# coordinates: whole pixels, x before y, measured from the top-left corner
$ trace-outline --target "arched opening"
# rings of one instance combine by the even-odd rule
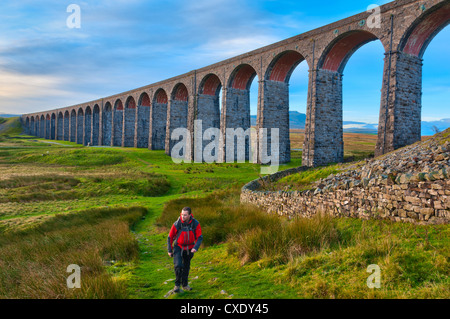
[[[259,100],[257,123],[258,130],[263,129],[268,130],[262,134],[258,132],[258,150],[259,162],[265,164],[274,161],[278,156],[278,163],[286,163],[291,161],[290,121],[289,111],[290,109],[290,99],[289,84],[291,76],[298,65],[305,60],[302,54],[296,51],[289,50],[281,53],[275,56],[266,71],[263,82],[260,87],[262,91],[262,96]],[[278,140],[272,139],[272,134],[277,132],[278,129]]]
[[[91,108],[89,105],[86,109],[85,114],[85,124],[84,122],[85,128],[84,141],[84,145],[87,145],[91,143],[92,124],[92,113]]]
[[[429,9],[425,3],[422,7],[424,12],[412,25],[405,34],[400,45],[400,49],[405,54],[401,55],[402,60],[407,60],[407,67],[404,71],[410,80],[396,86],[401,89],[410,91],[410,99],[402,98],[407,102],[409,112],[404,115],[405,111],[396,105],[396,119],[400,122],[407,122],[408,126],[401,135],[407,134],[413,138],[396,138],[397,147],[411,144],[420,139],[424,135],[431,135],[450,127],[450,115],[448,106],[449,80],[448,76],[450,69],[447,63],[442,63],[447,57],[448,49],[450,49],[450,31],[447,27],[450,22],[450,2],[446,1]]]
[[[149,147],[152,150],[165,150],[166,137],[167,115],[168,101],[168,97],[166,92],[162,89],[158,89],[155,93],[153,99],[151,110],[151,125],[150,123],[151,131],[151,137],[149,141],[150,144]]]
[[[439,32],[429,44],[423,56],[423,65],[422,80],[423,86],[422,93],[421,136],[427,136],[434,135],[435,133],[443,131],[450,127],[450,109],[448,106],[448,102],[450,94],[450,64],[441,62],[448,59],[448,52],[450,52],[450,28],[448,27]]]
[[[107,102],[104,107],[102,117],[102,145],[111,146],[112,144],[112,106],[110,102]]]
[[[306,131],[303,158],[303,162],[309,166],[325,165],[331,163],[344,161],[344,138],[343,133],[344,127],[343,104],[343,72],[350,58],[359,48],[368,43],[378,39],[375,35],[369,32],[360,30],[356,31],[350,31],[336,37],[336,39],[329,44],[319,59],[317,71],[313,82],[315,94],[314,99],[311,103],[314,114],[314,120],[307,124]],[[359,105],[359,109],[367,104],[365,100],[360,96],[358,101]],[[384,51],[383,49],[374,58],[381,62],[383,58]],[[374,111],[379,109],[380,93],[375,100],[378,106]],[[360,69],[358,77],[360,82],[365,82],[360,80],[363,74]],[[380,89],[382,80],[378,86]]]
[[[149,131],[150,123],[150,98],[148,94],[144,92],[140,96],[138,104],[138,113],[137,136],[137,148],[148,148]]]
[[[291,75],[289,81],[289,114],[290,128],[291,162],[296,162],[300,167],[302,159],[303,147],[305,137],[305,133],[306,117],[308,106],[309,69],[308,63],[300,63],[294,70]]]
[[[64,114],[64,141],[69,141],[70,137],[70,115],[69,111],[66,111]]]
[[[251,123],[251,88],[257,73],[251,65],[247,64],[243,64],[236,67],[232,73],[228,82],[227,87],[223,101],[223,122],[222,131],[225,141],[225,145],[221,148],[223,151],[223,156],[221,160],[228,163],[236,161],[241,162],[250,161],[251,133],[250,134]],[[256,89],[256,102],[258,93]],[[255,103],[255,109],[258,107]]]
[[[75,109],[74,108],[71,112],[70,127],[70,141],[75,143],[76,141],[77,123],[77,114]]]
[[[123,122],[124,110],[122,102],[119,98],[115,103],[114,110],[113,119],[114,117],[113,134],[113,146],[122,146],[123,126]]]
[[[124,118],[125,123],[124,124],[125,128],[124,137],[124,141],[123,146],[126,147],[134,147],[135,143],[135,132],[136,110],[136,104],[135,99],[131,96],[126,99]]]
[[[348,61],[345,67],[345,73],[342,80],[343,90],[343,126],[344,160],[349,161],[370,157],[374,156],[377,140],[377,133],[380,115],[381,92],[383,80],[384,56],[385,51],[383,46],[380,41],[373,41],[366,44],[357,50]]]
[[[63,140],[63,129],[64,125],[63,121],[64,121],[63,113],[61,112],[58,113],[57,130],[57,140]]]
[[[98,104],[95,104],[93,109],[93,113],[92,124],[93,122],[92,128],[93,132],[92,137],[92,145],[95,146],[99,145],[100,124],[100,108]]]
[[[208,162],[218,162],[222,160],[219,157],[220,140],[221,108],[222,83],[217,75],[213,74],[209,74],[204,77],[200,83],[197,104],[197,115],[196,120],[201,120],[201,129],[197,128],[199,132],[198,136],[194,136],[194,141],[199,138],[203,141],[197,145],[202,145],[202,149],[194,149],[194,161],[199,162],[207,161]],[[208,135],[204,133],[208,131]]]
[[[178,140],[172,140],[172,134],[175,129],[182,128],[187,128],[188,102],[188,91],[185,85],[179,82],[174,88],[171,93],[171,97],[169,105],[168,116],[169,116],[168,123],[168,129],[166,129],[166,139],[168,139],[168,145],[166,141],[166,153],[169,155],[180,158],[184,158],[186,154],[172,154],[172,149],[175,144],[179,142]],[[179,138],[177,135],[175,138]]]
[[[83,144],[84,125],[84,112],[82,108],[79,108],[77,116],[77,136],[76,143],[79,144]]]

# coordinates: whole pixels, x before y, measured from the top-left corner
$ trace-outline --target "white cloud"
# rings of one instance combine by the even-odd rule
[[[64,78],[51,75],[29,75],[2,71],[0,75],[0,98],[25,98],[47,96],[63,96],[69,93],[58,88],[61,84],[65,82]]]

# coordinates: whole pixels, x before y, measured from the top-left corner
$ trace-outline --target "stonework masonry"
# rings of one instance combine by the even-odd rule
[[[429,43],[450,21],[450,0],[396,0],[380,7],[380,27],[374,27],[368,22],[372,17],[373,12],[364,12],[276,43],[261,48],[172,78],[119,94],[72,106],[22,115],[21,119],[27,133],[47,139],[67,140],[81,144],[148,148],[152,150],[164,149],[169,156],[175,143],[169,138],[175,128],[186,127],[192,139],[195,120],[203,120],[203,131],[215,126],[225,133],[226,128],[247,129],[249,124],[249,90],[254,78],[258,76],[258,107],[256,132],[267,128],[267,134],[260,139],[253,137],[257,162],[262,163],[263,146],[267,146],[270,156],[271,128],[279,128],[279,163],[290,162],[289,117],[289,83],[292,72],[301,63],[307,63],[309,70],[309,78],[305,135],[302,158],[305,165],[310,167],[343,161],[342,95],[342,81],[346,63],[354,52],[369,41],[380,41],[385,50],[383,76],[381,92],[378,137],[375,155],[379,156],[418,141],[421,129],[422,80],[422,58]],[[226,142],[219,145],[219,161],[224,161]],[[193,160],[195,156],[193,148],[185,154],[186,159]],[[219,93],[222,88],[222,110],[219,106]],[[247,143],[244,149],[246,159],[251,142]],[[239,154],[236,148],[234,155],[236,161]],[[145,108],[140,107],[143,96]],[[267,140],[267,145],[257,142]]]
[[[369,185],[318,193],[314,191],[294,192],[278,191],[280,192],[259,191],[260,184],[256,183],[244,186],[241,195],[241,202],[254,204],[261,207],[271,213],[292,217],[298,216],[303,217],[311,217],[318,213],[325,213],[335,217],[349,217],[367,219],[389,219],[393,221],[399,221],[422,224],[450,223],[450,204],[448,200],[450,193],[450,179],[430,182],[407,183],[392,185]]]
[[[307,170],[305,166],[278,172],[251,182],[244,186],[241,191],[241,203],[249,203],[259,206],[271,213],[293,217],[297,216],[310,217],[318,213],[323,213],[336,217],[350,217],[366,219],[386,219],[417,224],[437,224],[450,223],[450,129],[428,140],[405,147],[376,159],[368,160],[364,162],[343,165],[341,174],[331,175],[312,184],[310,190],[300,191],[268,191],[270,185],[286,176],[292,175]]]

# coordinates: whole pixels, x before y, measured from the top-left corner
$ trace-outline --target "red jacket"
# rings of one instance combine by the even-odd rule
[[[168,252],[171,253],[174,242],[176,239],[176,244],[182,249],[190,251],[194,247],[197,252],[203,239],[200,223],[195,219],[194,219],[192,213],[188,222],[183,222],[180,213],[180,218],[173,224],[169,233],[168,240]]]

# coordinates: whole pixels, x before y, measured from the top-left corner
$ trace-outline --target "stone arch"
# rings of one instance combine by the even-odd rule
[[[92,122],[92,145],[95,146],[99,145],[100,139],[100,108],[98,104],[95,104],[93,109]]]
[[[220,98],[220,94],[222,87],[221,79],[214,73],[209,73],[201,81],[199,87],[199,91],[197,103],[197,115],[196,120],[201,120],[202,130],[202,137],[207,129],[220,129],[221,120]],[[221,155],[219,151],[220,146],[219,144],[219,136],[214,136],[214,139],[209,140],[203,140],[203,145],[202,150],[214,141],[218,145],[211,150],[211,155],[208,149],[206,153],[211,156],[216,156],[219,161]],[[203,151],[195,150],[195,161],[203,161]]]
[[[136,102],[133,96],[129,96],[126,101],[125,105],[124,116],[124,136],[123,147],[134,147],[135,143],[135,133],[136,111]]]
[[[321,57],[319,58],[318,67],[320,69],[327,70],[333,72],[338,72],[342,74],[346,64],[352,55],[362,46],[372,41],[378,40],[377,36],[370,32],[361,30],[355,30],[346,32],[339,36],[331,42],[323,52]]]
[[[113,121],[113,146],[122,146],[123,126],[124,109],[122,101],[119,99],[117,99],[114,106]]]
[[[253,80],[257,76],[257,72],[254,67],[248,64],[240,64],[233,70],[229,77],[228,82],[227,89],[249,90]]]
[[[77,134],[76,143],[79,144],[83,144],[84,128],[84,113],[83,108],[80,107],[78,110],[77,117],[77,122],[76,120],[77,126]]]
[[[92,111],[90,106],[87,106],[85,110],[85,114],[84,127],[85,125],[84,134],[84,145],[89,145],[87,144],[91,143],[92,123]]]
[[[429,44],[436,35],[450,23],[450,1],[445,1],[430,8],[425,3],[417,9],[424,11],[411,25],[402,37],[397,51],[393,52],[391,59],[395,71],[384,81],[390,84],[383,88],[383,95],[387,97],[380,115],[379,136],[375,156],[381,155],[421,140],[422,122],[422,79],[423,57]]]
[[[427,9],[425,4],[423,8],[426,11],[414,21],[405,33],[399,45],[400,51],[404,52],[404,53],[422,58],[428,45],[436,35],[450,23],[450,2],[446,1]]]
[[[262,97],[259,102],[258,109],[257,123],[258,135],[258,154],[260,163],[268,163],[270,158],[277,155],[280,163],[286,163],[291,161],[291,154],[289,118],[289,80],[296,67],[305,60],[304,56],[299,52],[292,50],[286,50],[275,56],[265,71],[264,75],[264,79],[260,84],[259,90]],[[274,153],[277,149],[273,147],[277,144],[272,144],[272,134],[274,129],[278,129],[279,138],[278,140],[278,154]],[[261,137],[259,130],[261,129],[267,129]]]
[[[150,129],[149,148],[153,150],[164,150],[166,141],[166,135],[168,104],[168,97],[165,89],[159,88],[154,95],[150,113],[151,118],[150,123]]]
[[[72,109],[70,116],[70,141],[76,143],[76,139],[77,135],[76,136],[77,128],[77,113],[75,109]]]
[[[169,102],[167,114],[168,118],[166,122],[168,123],[166,130],[166,145],[165,149],[167,154],[171,155],[172,150],[173,146],[179,141],[171,139],[173,131],[178,128],[188,128],[188,111],[189,95],[187,87],[184,83],[177,83],[173,88],[171,94]],[[179,158],[184,158],[186,154],[178,154]]]
[[[224,145],[219,146],[222,152],[221,162],[227,162],[238,161],[240,162],[249,160],[250,150],[250,137],[249,130],[251,126],[250,105],[250,88],[254,80],[257,75],[257,71],[249,64],[240,64],[232,72],[227,82],[227,86],[223,96],[222,124],[221,131],[224,137]],[[227,136],[228,129],[234,129],[234,135]],[[243,141],[241,136],[245,136]],[[229,134],[232,130],[228,130]]]
[[[149,95],[144,91],[140,96],[138,101],[137,122],[137,130],[136,134],[137,136],[136,147],[141,148],[148,148],[149,140],[150,115],[150,108],[151,104]]]
[[[106,102],[106,103],[103,109],[102,120],[102,145],[111,146],[112,144],[112,124],[113,112],[112,105],[110,102]]]
[[[344,33],[338,36],[326,46],[318,60],[317,69],[310,73],[310,84],[308,106],[310,110],[307,114],[305,129],[305,138],[303,147],[302,162],[308,166],[317,166],[335,162],[344,162],[343,115],[343,72],[347,63],[352,55],[360,48],[367,43],[374,41],[379,40],[379,37],[373,33],[363,30],[352,30]],[[380,60],[385,56],[380,55]],[[385,49],[384,43],[380,41]]]
[[[276,56],[269,65],[265,73],[265,80],[289,83],[290,77],[295,69],[301,62],[305,60],[302,54],[296,51],[290,50],[281,53]]]
[[[57,129],[57,135],[56,139],[59,140],[63,140],[64,131],[63,133],[64,125],[64,117],[62,111],[58,112]]]
[[[70,137],[70,114],[68,110],[66,110],[64,114],[64,141],[69,141]]]

